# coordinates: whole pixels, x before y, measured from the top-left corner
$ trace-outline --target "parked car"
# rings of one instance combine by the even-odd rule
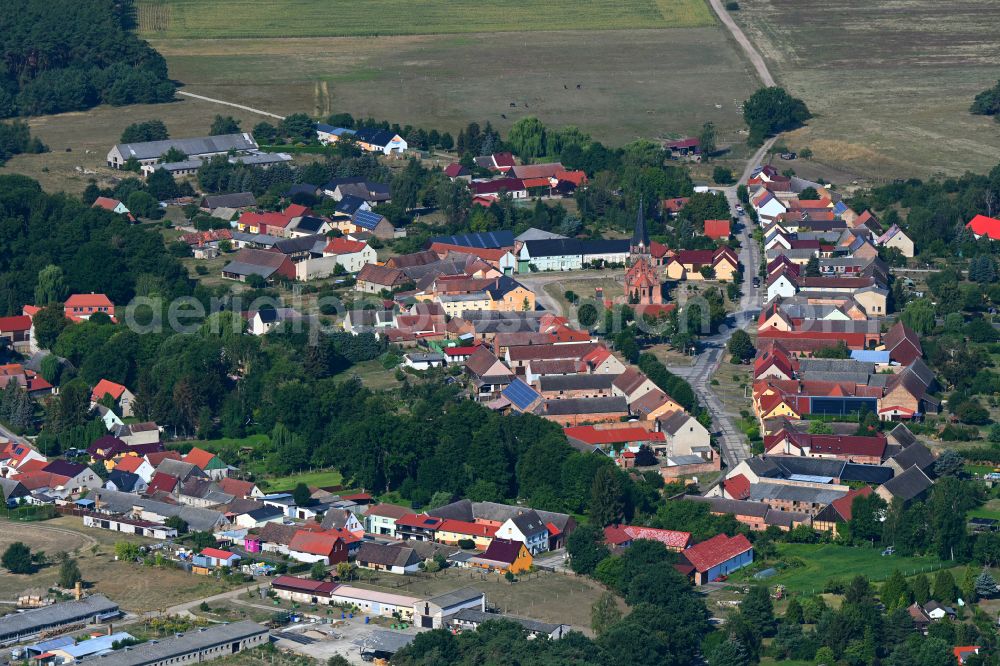
[[[752,284],[754,288],[759,288],[761,283],[760,278],[756,276],[752,278]]]
[[[783,160],[794,160],[797,158],[797,154],[793,152],[780,153],[780,158]]]

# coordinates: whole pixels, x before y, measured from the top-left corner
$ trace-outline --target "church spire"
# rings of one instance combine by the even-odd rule
[[[650,243],[644,219],[644,204],[640,200],[637,216],[635,228],[631,241],[631,250],[632,254],[648,254]]]

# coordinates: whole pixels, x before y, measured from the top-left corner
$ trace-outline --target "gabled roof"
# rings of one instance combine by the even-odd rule
[[[104,294],[92,294],[73,294],[67,298],[64,304],[64,308],[91,307],[99,307],[114,308],[113,302]]]
[[[894,462],[904,471],[916,466],[923,470],[929,469],[935,463],[935,455],[922,442],[915,442],[905,448],[890,459]]]
[[[731,235],[730,220],[713,219],[704,221],[704,233],[707,237],[715,239],[722,239],[727,238]]]
[[[850,521],[852,516],[852,507],[854,499],[859,496],[866,497],[870,496],[873,491],[870,486],[867,485],[860,488],[851,490],[844,496],[834,501],[830,504],[845,521]]]
[[[404,274],[401,270],[373,264],[365,264],[359,272],[357,278],[358,282],[370,282],[377,285],[392,287],[404,283],[406,278]]]
[[[337,535],[324,532],[314,532],[299,530],[290,541],[288,550],[322,556],[329,556],[333,550],[337,542],[341,537]]]
[[[393,567],[408,567],[419,563],[420,559],[412,548],[399,544],[386,544],[374,542],[364,542],[358,551],[356,557],[357,562]]]
[[[992,240],[1000,240],[1000,219],[994,218],[979,214],[974,217],[966,226],[977,236],[986,236]]]
[[[693,546],[682,552],[685,558],[692,564],[699,573],[704,573],[725,562],[752,549],[752,546],[745,536],[741,534],[731,537],[724,534],[719,534],[714,537]]]
[[[184,457],[184,461],[192,464],[202,470],[204,470],[215,463],[216,459],[215,454],[196,447],[190,450]]]
[[[654,432],[638,426],[621,428],[600,428],[590,425],[565,427],[564,432],[567,438],[583,442],[595,446],[611,444],[621,444],[633,442],[639,442],[664,441],[664,435],[660,432]]]
[[[479,558],[485,560],[504,563],[509,565],[516,561],[521,551],[525,547],[524,542],[499,538],[494,538],[487,549]]]
[[[918,466],[914,465],[881,486],[894,497],[907,501],[914,499],[934,484]]]

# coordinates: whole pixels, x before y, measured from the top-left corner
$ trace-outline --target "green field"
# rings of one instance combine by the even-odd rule
[[[342,482],[343,478],[341,474],[335,470],[328,470],[324,471],[309,472],[271,479],[267,479],[265,485],[268,492],[290,491],[299,483],[303,483],[311,487],[326,487],[338,485]]]
[[[142,35],[175,39],[198,38],[297,37],[363,36],[558,30],[572,29],[591,30],[686,27],[712,25],[715,19],[704,0],[550,0],[546,2],[503,2],[499,0],[367,0],[363,3],[340,0],[215,0],[139,0],[138,5],[139,30]]]
[[[816,117],[787,140],[791,149],[812,148],[817,162],[876,179],[987,171],[997,164],[1000,153],[1000,131],[991,118],[967,113],[975,93],[994,85],[1000,73],[1000,44],[994,27],[1000,23],[1000,4],[992,0],[903,0],[876,3],[869,0],[740,0],[740,11],[733,13],[766,60],[779,83],[805,100]]]
[[[782,584],[791,591],[809,594],[822,592],[825,583],[831,579],[848,579],[859,574],[863,575],[876,582],[886,579],[897,569],[907,576],[938,569],[947,565],[934,557],[921,557],[881,556],[881,551],[877,549],[847,547],[830,544],[778,544],[781,559],[799,558],[805,566],[788,568],[766,581],[768,585]]]

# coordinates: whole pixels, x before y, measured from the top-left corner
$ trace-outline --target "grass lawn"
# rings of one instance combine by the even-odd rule
[[[306,472],[288,476],[265,480],[265,484],[268,491],[274,492],[291,490],[299,483],[304,483],[308,486],[321,487],[335,486],[341,484],[343,477],[337,470],[326,470],[324,471]]]
[[[881,551],[876,549],[846,547],[832,544],[778,544],[782,559],[799,558],[805,565],[786,569],[774,577],[767,579],[767,584],[771,586],[782,584],[791,591],[809,594],[820,593],[828,579],[848,579],[859,573],[876,582],[887,579],[897,568],[906,576],[939,569],[946,565],[935,557],[921,557],[881,556]]]
[[[982,518],[991,518],[1000,520],[1000,500],[994,499],[988,501],[981,507],[972,510],[967,514],[967,518],[979,517]]]
[[[193,575],[176,569],[160,568],[152,569],[133,563],[115,562],[112,545],[119,541],[130,541],[138,543],[152,543],[150,539],[84,527],[79,517],[64,516],[40,523],[10,523],[0,519],[0,550],[14,541],[22,541],[35,551],[43,551],[51,557],[63,550],[76,558],[84,580],[93,592],[103,593],[129,611],[139,612],[163,609],[176,604],[225,591],[230,588],[212,578]],[[51,564],[30,575],[0,575],[0,600],[15,600],[18,595],[30,588],[47,588],[54,585],[58,577],[59,565]]]
[[[379,574],[373,582],[352,582],[351,585],[419,597],[436,595],[462,587],[472,587],[485,593],[489,605],[498,608],[503,612],[548,622],[569,624],[590,636],[590,608],[604,590],[596,583],[586,578],[546,572],[521,576],[517,583],[509,584],[501,577],[467,570],[447,569],[437,574],[401,577],[391,574]]]
[[[177,39],[196,38],[363,36],[520,31],[541,31],[575,29],[592,30],[687,27],[713,25],[714,18],[706,3],[700,0],[591,0],[582,3],[571,0],[553,0],[549,2],[505,3],[498,0],[452,0],[448,2],[392,0],[366,0],[363,12],[346,0],[275,0],[268,2],[253,0],[140,0],[137,4],[140,32],[146,37],[161,37]]]
[[[241,438],[221,438],[210,440],[193,440],[176,442],[179,444],[188,444],[214,453],[223,449],[236,447],[239,448],[248,447],[255,448],[269,443],[269,436],[265,434],[256,434]]]
[[[996,83],[1000,44],[992,27],[1000,23],[1000,4],[981,0],[902,0],[890,3],[861,0],[756,0],[742,3],[740,11],[733,13],[760,51],[780,84],[804,99],[815,116],[804,129],[794,132],[786,141],[791,149],[812,148],[814,162],[844,169],[874,179],[987,171],[997,164],[1000,135],[992,118],[968,114],[974,95]],[[782,165],[799,170],[799,161]]]

